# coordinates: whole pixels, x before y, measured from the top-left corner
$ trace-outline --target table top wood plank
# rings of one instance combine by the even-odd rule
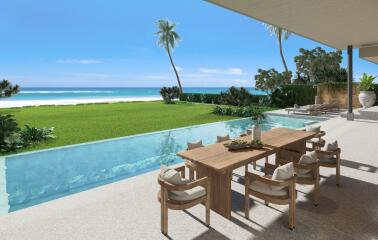
[[[249,148],[229,151],[224,145],[224,143],[217,143],[196,149],[179,152],[177,155],[184,158],[211,168],[217,171],[225,171],[232,170],[253,161],[255,161],[275,153],[275,148],[280,148],[294,143],[312,138],[317,133],[308,132],[297,130],[282,128],[277,128],[262,133],[262,142],[268,146],[261,149],[253,149]],[[250,140],[251,135],[239,138],[246,140]]]

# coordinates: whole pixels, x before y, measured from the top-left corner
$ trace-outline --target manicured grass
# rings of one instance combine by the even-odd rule
[[[165,104],[159,101],[157,102],[144,102],[124,103],[102,104],[92,104],[73,106],[51,106],[31,107],[8,109],[0,109],[1,113],[13,114],[20,126],[27,124],[31,126],[40,127],[55,127],[57,138],[28,148],[19,150],[19,152],[53,147],[111,138],[175,128],[226,120],[235,119],[235,117],[225,116],[220,116],[212,114],[213,105],[184,103],[170,104]]]

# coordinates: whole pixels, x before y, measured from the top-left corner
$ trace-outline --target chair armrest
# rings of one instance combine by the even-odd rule
[[[176,167],[175,170],[179,172],[183,178],[184,176],[185,178],[185,164],[184,166]]]
[[[339,148],[335,149],[337,150],[332,151],[320,150],[316,150],[316,153],[320,155],[336,155],[340,153],[341,151],[341,149]]]
[[[196,168],[196,164],[188,160],[186,160],[185,163],[185,165],[187,168],[195,170]]]
[[[191,189],[198,186],[201,186],[207,189],[208,183],[208,177],[203,177],[203,178],[193,181],[183,185],[174,185],[170,183],[159,178],[159,184],[160,184],[165,188],[170,191],[183,191]]]
[[[265,177],[249,172],[245,172],[245,173],[249,180],[251,179],[255,179],[257,180],[265,183],[272,186],[284,187],[292,185],[294,182],[295,184],[296,174],[292,175],[294,176],[286,180],[273,180],[269,178]]]

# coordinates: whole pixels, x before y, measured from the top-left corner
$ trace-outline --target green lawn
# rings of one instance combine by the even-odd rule
[[[0,109],[1,113],[14,114],[20,126],[27,124],[31,126],[42,127],[55,127],[57,139],[53,140],[36,145],[19,151],[26,151],[79,143],[117,137],[187,126],[212,122],[234,119],[236,117],[222,116],[218,116],[211,113],[213,105],[180,103],[176,104],[164,104],[161,102],[135,102],[133,103],[92,104],[73,106],[50,106],[32,107],[8,109]]]

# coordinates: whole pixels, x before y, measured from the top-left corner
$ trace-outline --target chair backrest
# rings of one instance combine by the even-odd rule
[[[200,147],[204,147],[203,142],[202,144],[202,140],[197,141],[199,142],[187,142],[187,150],[190,150],[195,149]]]
[[[217,143],[218,143],[230,140],[230,137],[228,133],[227,135],[223,136],[217,136]]]

